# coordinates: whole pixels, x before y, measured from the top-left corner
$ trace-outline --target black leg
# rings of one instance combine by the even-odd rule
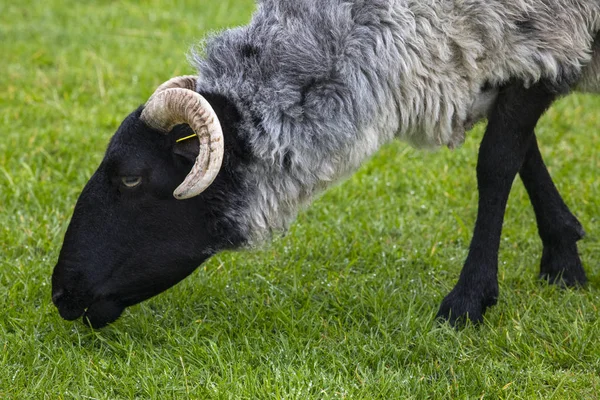
[[[546,85],[539,83],[527,89],[519,84],[512,84],[501,90],[496,103],[488,119],[488,125],[480,147],[477,168],[477,176],[479,196],[478,213],[470,250],[457,284],[444,299],[438,312],[438,317],[448,319],[452,325],[463,321],[467,318],[474,322],[480,322],[487,307],[496,304],[498,295],[497,267],[500,238],[506,204],[512,184],[524,161],[527,152],[534,137],[534,128],[539,118],[550,105],[556,96]]]
[[[540,237],[543,243],[543,250],[540,269],[540,277],[552,283],[562,284],[569,286],[584,285],[587,280],[579,256],[576,242],[584,236],[584,231],[578,220],[570,211],[562,199],[551,178],[544,163],[538,147],[537,142],[534,137],[527,153],[525,161],[520,171],[520,175],[534,208]]]

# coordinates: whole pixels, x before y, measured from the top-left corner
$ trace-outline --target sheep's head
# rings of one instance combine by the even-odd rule
[[[197,94],[194,90],[195,79],[191,76],[174,79],[160,86],[147,103],[126,118],[111,140],[102,162],[83,190],[77,202],[52,278],[53,300],[63,318],[70,320],[83,316],[85,321],[94,327],[101,327],[117,319],[126,307],[138,303],[167,289],[183,279],[216,251],[241,245],[245,239],[241,228],[232,216],[232,210],[243,206],[242,184],[238,172],[243,168],[244,152],[233,134],[239,117],[234,107],[224,97]]]

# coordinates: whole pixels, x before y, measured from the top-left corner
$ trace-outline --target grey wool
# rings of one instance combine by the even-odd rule
[[[255,161],[240,173],[249,193],[247,207],[229,211],[243,227],[251,244],[287,228],[300,206],[325,188],[353,172],[383,144],[397,138],[419,147],[458,146],[464,141],[466,131],[478,120],[484,118],[495,97],[497,88],[514,79],[529,85],[544,79],[568,90],[600,91],[600,0],[265,0],[260,2],[250,24],[213,35],[191,56],[199,74],[196,90],[223,95],[236,105],[242,117],[239,134],[248,144]]]

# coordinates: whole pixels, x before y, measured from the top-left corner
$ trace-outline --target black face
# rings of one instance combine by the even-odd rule
[[[224,132],[226,145],[224,161],[220,172],[213,184],[203,194],[188,200],[175,200],[172,192],[183,180],[191,168],[198,153],[198,141],[195,137],[176,144],[177,139],[194,133],[186,126],[176,127],[170,134],[165,135],[151,129],[139,120],[141,107],[125,119],[110,143],[103,161],[83,190],[77,202],[52,278],[53,300],[63,318],[72,320],[84,315],[84,321],[95,327],[101,327],[117,319],[126,307],[143,301],[171,287],[194,271],[198,266],[217,251],[238,246],[244,242],[241,232],[232,219],[227,217],[227,209],[242,206],[236,172],[241,164],[240,150],[231,146],[237,142]],[[222,122],[225,131],[230,125]]]

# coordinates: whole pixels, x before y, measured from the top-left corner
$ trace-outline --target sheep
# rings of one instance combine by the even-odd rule
[[[160,86],[148,101],[127,117],[111,140],[104,159],[79,196],[52,278],[53,301],[64,319],[83,318],[92,327],[101,327],[117,319],[124,309],[172,287],[218,251],[256,246],[288,228],[299,209],[320,192],[348,176],[384,144],[398,138],[420,148],[459,147],[473,124],[486,117],[489,121],[480,148],[477,169],[479,196],[478,214],[470,250],[456,286],[443,301],[437,315],[455,325],[468,319],[477,323],[498,298],[497,261],[504,210],[513,179],[519,173],[530,196],[544,247],[539,275],[551,282],[582,286],[587,280],[575,245],[584,230],[560,197],[541,158],[534,133],[535,123],[556,98],[575,90],[600,92],[600,3],[596,0],[507,0],[502,2],[426,0],[262,0],[248,25],[213,34],[190,55],[199,76],[175,78]]]

